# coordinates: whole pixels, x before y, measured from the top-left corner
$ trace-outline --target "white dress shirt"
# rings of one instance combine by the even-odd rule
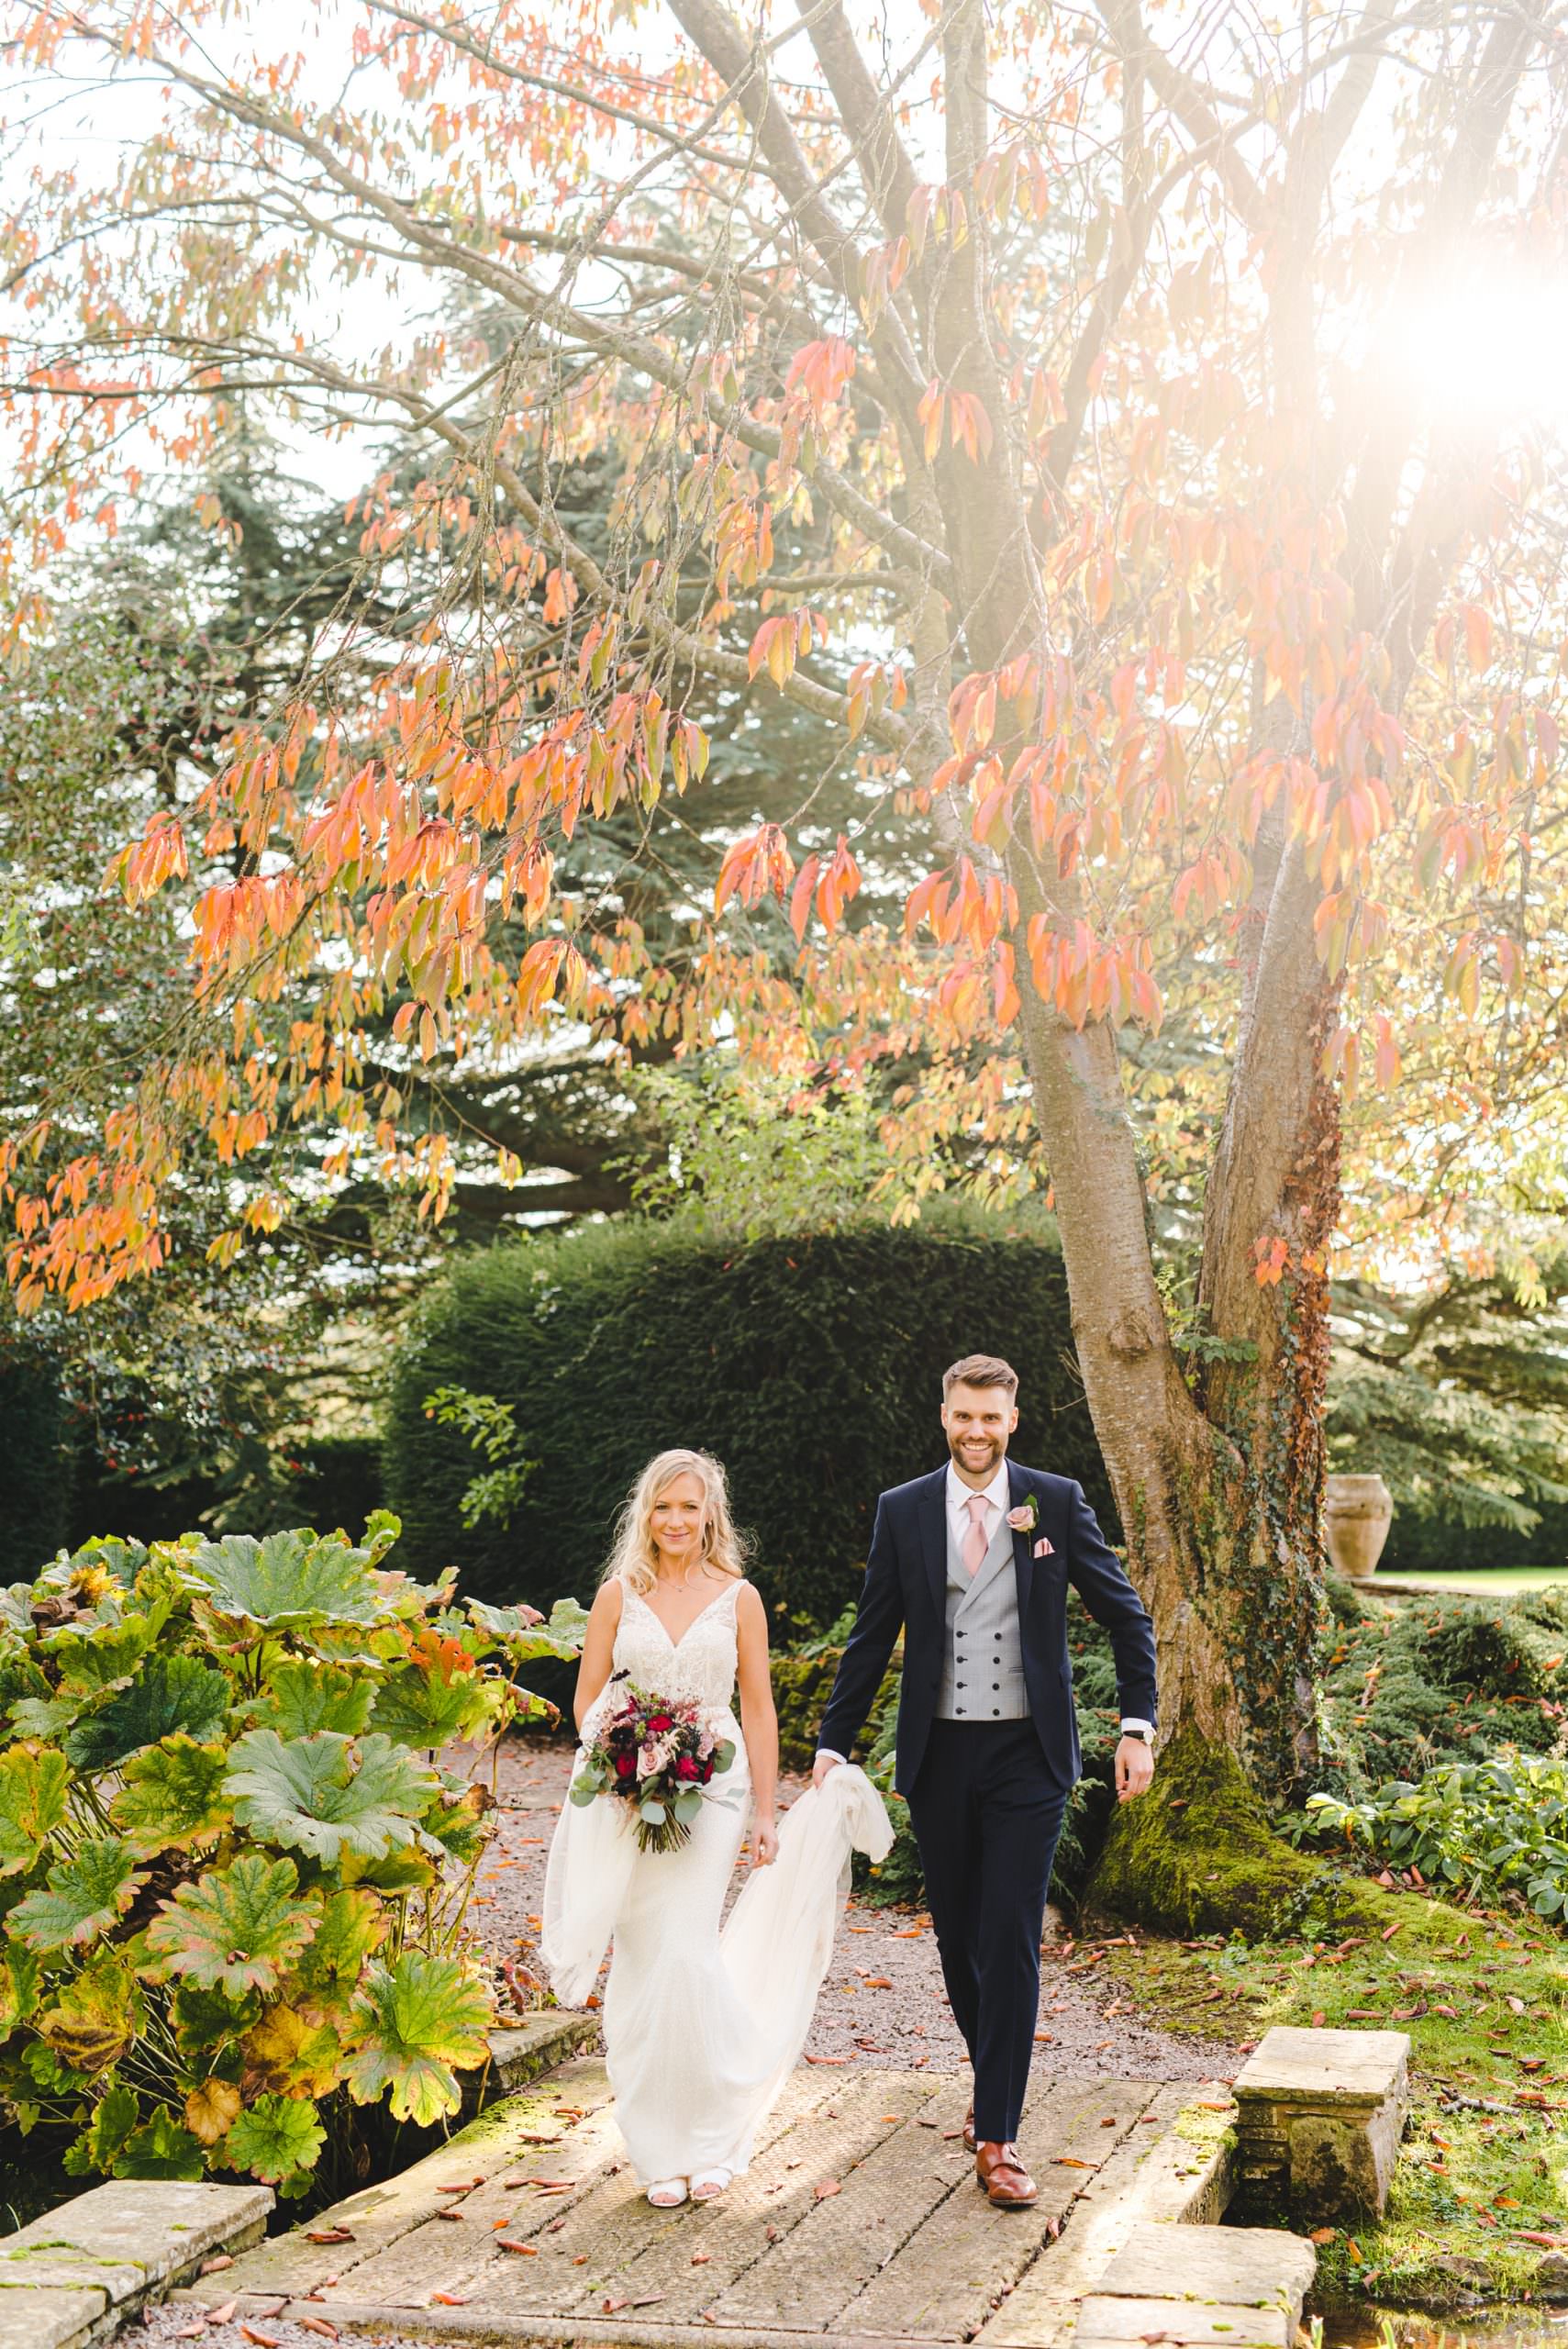
[[[973,1520],[968,1501],[976,1488],[963,1482],[951,1458],[946,1472],[946,1511],[949,1529],[961,1556]],[[998,1518],[1009,1508],[1009,1483],[1006,1458],[1003,1459],[991,1481],[981,1490],[986,1504],[983,1520],[987,1546],[995,1535]],[[1120,1726],[1123,1734],[1148,1732],[1151,1726],[1147,1720],[1135,1717],[1123,1717]],[[847,1758],[831,1749],[818,1748],[818,1755],[842,1763]]]
[[[962,1559],[973,1520],[969,1502],[975,1489],[962,1479],[950,1459],[946,1481],[946,1509],[950,1531]],[[1004,1458],[991,1482],[981,1490],[985,1505],[983,1522],[987,1548],[995,1535],[999,1517],[1009,1508],[1009,1488],[1006,1462]]]

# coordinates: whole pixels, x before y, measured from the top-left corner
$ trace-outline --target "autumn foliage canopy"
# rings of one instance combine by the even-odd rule
[[[9,660],[50,629],[50,568],[84,531],[114,529],[149,469],[201,471],[242,402],[357,471],[348,502],[382,618],[325,630],[295,694],[220,743],[117,862],[128,908],[171,886],[190,891],[191,1018],[99,1134],[41,1119],[3,1142],[16,1292],[85,1304],[162,1260],[169,1187],[200,1150],[236,1170],[230,1252],[285,1211],[246,1163],[292,1132],[324,1186],[371,1162],[441,1213],[453,1161],[439,1130],[405,1130],[406,1090],[363,1040],[384,1017],[409,1071],[517,1052],[567,1020],[628,1052],[728,1039],[805,1087],[883,1083],[906,1212],[962,1151],[979,1181],[1048,1184],[1062,1223],[1083,1375],[1146,1586],[1195,1572],[1174,1526],[1218,1458],[1270,1496],[1252,1554],[1315,1558],[1322,1284],[1331,1244],[1495,1243],[1498,1198],[1549,1208],[1562,998],[1564,484],[1540,337],[1562,301],[1567,58],[1544,8],[1351,6],[1272,18],[1108,0],[1085,14],[922,0],[884,22],[845,0],[730,12],[718,1],[306,8],[302,37],[209,0],[3,0],[11,56],[39,106],[70,82],[133,137],[92,176],[47,133],[8,225]],[[561,880],[577,836],[701,797],[716,727],[762,726],[786,703],[819,729],[821,765],[728,842],[708,898],[654,952],[628,886],[576,895]],[[1149,1199],[1203,1226],[1193,1293],[1162,1294],[1147,1240]],[[855,814],[825,829],[814,809],[846,777]],[[572,485],[597,467],[606,494],[591,518]]]

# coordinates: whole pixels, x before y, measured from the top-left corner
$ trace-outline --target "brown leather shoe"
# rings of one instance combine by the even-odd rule
[[[974,2133],[974,2111],[973,2104],[966,2114],[962,2126],[962,2137],[964,2149],[973,2154],[976,2149],[976,2141]]]
[[[976,2178],[993,2206],[1001,2209],[1025,2209],[1033,2205],[1039,2199],[1039,2186],[1020,2164],[1015,2144],[981,2141],[976,2145]]]

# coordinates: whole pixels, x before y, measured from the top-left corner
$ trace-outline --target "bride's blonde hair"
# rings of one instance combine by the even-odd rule
[[[703,1564],[737,1578],[745,1576],[747,1544],[733,1522],[724,1469],[713,1456],[697,1450],[676,1448],[661,1453],[642,1471],[619,1515],[613,1546],[603,1579],[619,1578],[640,1595],[646,1595],[657,1582],[656,1554],[651,1533],[651,1513],[660,1497],[678,1477],[689,1474],[701,1483],[705,1498],[700,1552]]]

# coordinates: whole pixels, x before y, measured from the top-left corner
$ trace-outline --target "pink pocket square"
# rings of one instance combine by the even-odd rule
[[[1032,1555],[1036,1558],[1043,1558],[1054,1554],[1053,1545],[1047,1537],[1042,1537],[1033,1544]]]

